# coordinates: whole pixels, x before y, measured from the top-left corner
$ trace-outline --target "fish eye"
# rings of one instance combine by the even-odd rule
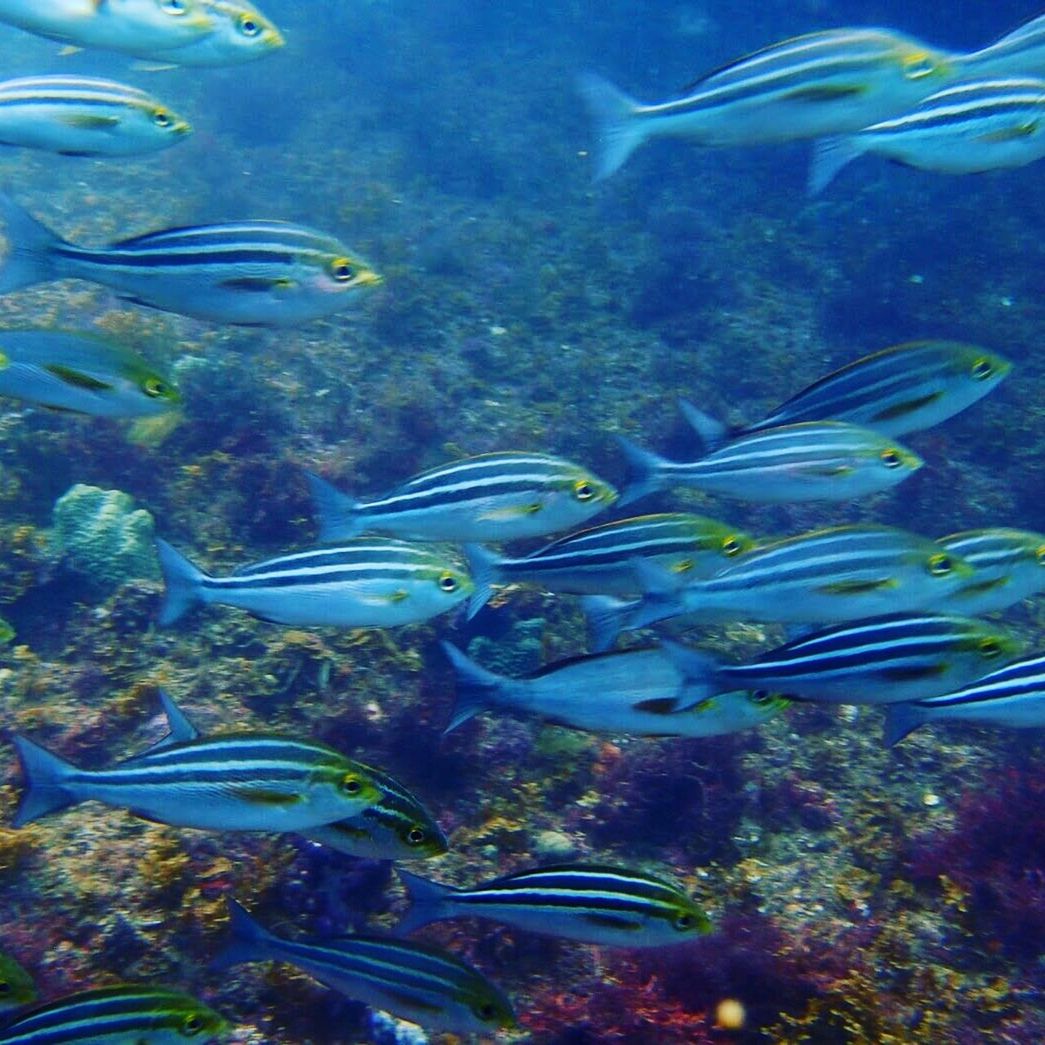
[[[153,399],[166,397],[170,394],[168,387],[164,382],[157,378],[148,378],[143,382],[142,389],[146,396]]]
[[[1040,545],[1036,550],[1035,555],[1038,565],[1045,566],[1045,545]]]
[[[473,1010],[476,1016],[483,1021],[490,1021],[495,1017],[496,1013],[495,1006],[489,1002],[484,1002],[475,1006]]]
[[[935,576],[943,576],[949,574],[953,569],[953,562],[950,556],[942,553],[938,553],[930,557],[928,561],[929,572]]]
[[[261,27],[255,18],[247,14],[242,14],[238,20],[238,30],[245,36],[249,38],[257,36],[261,32]]]
[[[204,1027],[204,1023],[200,1015],[194,1013],[186,1016],[182,1023],[182,1030],[188,1036],[194,1036],[201,1032]]]
[[[161,109],[156,109],[153,114],[153,121],[155,125],[161,128],[165,128],[170,127],[173,121],[168,113]]]
[[[750,696],[752,702],[760,706],[770,704],[773,698],[771,692],[764,690],[758,690],[752,692]]]
[[[329,262],[328,269],[330,275],[339,282],[349,282],[355,275],[355,270],[349,259],[344,257],[338,257]]]
[[[992,375],[993,369],[990,360],[984,357],[979,357],[973,363],[971,369],[971,375],[976,380],[984,380]]]
[[[11,984],[6,981],[0,981],[0,996],[3,996],[9,994],[11,990]]]
[[[587,480],[579,480],[573,485],[574,494],[578,501],[585,502],[590,500],[595,497],[596,490],[593,484]]]
[[[881,452],[880,457],[885,466],[890,469],[896,468],[902,464],[903,458],[897,449],[889,447]]]
[[[187,10],[187,6],[184,0],[161,0],[160,6],[162,11],[169,14],[176,15],[181,15],[185,14]]]
[[[1001,645],[997,639],[989,637],[981,640],[978,647],[985,658],[992,658],[998,655],[1002,652]]]
[[[724,554],[729,557],[733,557],[740,553],[742,549],[740,541],[735,536],[731,535],[722,540],[721,549]]]
[[[458,580],[456,576],[449,572],[445,572],[439,576],[438,584],[441,590],[448,593],[456,591],[458,587]]]
[[[904,58],[903,67],[905,78],[913,80],[922,79],[936,71],[937,65],[930,55],[924,52],[917,52]]]
[[[673,923],[675,928],[680,931],[687,931],[693,927],[694,923],[693,917],[687,913],[683,913],[676,916]]]
[[[407,833],[406,838],[407,843],[412,846],[416,846],[422,844],[426,839],[426,832],[419,827],[415,826]]]
[[[340,785],[340,790],[347,795],[354,795],[359,793],[362,788],[361,782],[357,776],[348,774],[342,778]]]

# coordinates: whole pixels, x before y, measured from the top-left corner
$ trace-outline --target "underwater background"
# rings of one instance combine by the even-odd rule
[[[304,468],[357,493],[381,491],[417,471],[466,454],[519,449],[560,453],[619,483],[624,477],[615,432],[683,458],[695,445],[674,405],[682,395],[718,417],[749,421],[828,371],[872,350],[916,338],[951,338],[997,349],[1016,363],[1012,376],[984,402],[910,442],[928,464],[898,492],[838,505],[752,506],[686,491],[643,504],[720,516],[755,534],[792,534],[821,525],[877,520],[933,536],[989,525],[1045,529],[1045,258],[1041,167],[951,179],[865,157],[815,200],[805,196],[809,144],[709,150],[676,139],[648,143],[610,180],[592,183],[590,121],[574,85],[579,72],[595,70],[645,100],[671,96],[701,72],[788,35],[841,25],[884,25],[954,49],[979,47],[1041,11],[1032,2],[533,3],[266,1],[288,44],[266,60],[230,69],[142,71],[120,56],[79,52],[0,26],[4,76],[66,71],[123,78],[170,100],[194,122],[195,135],[168,153],[121,162],[2,152],[0,184],[70,241],[98,244],[150,229],[243,217],[283,218],[335,232],[380,270],[385,282],[359,309],[279,332],[221,326],[128,305],[94,284],[63,282],[0,297],[0,325],[95,329],[134,347],[175,374],[185,402],[179,425],[137,440],[125,424],[4,404],[0,416],[0,613],[13,634],[0,652],[0,729],[29,732],[80,764],[103,765],[158,738],[157,688],[169,690],[205,731],[251,726],[316,737],[394,774],[426,801],[451,839],[448,855],[413,867],[442,881],[473,882],[536,863],[579,858],[655,867],[675,876],[713,915],[715,933],[668,951],[605,951],[478,922],[438,924],[424,937],[465,956],[512,995],[522,1029],[512,1040],[550,1045],[609,1043],[1045,1041],[1045,753],[1039,733],[934,727],[887,751],[877,709],[802,705],[755,730],[707,740],[612,739],[500,716],[482,716],[444,738],[454,683],[435,638],[448,638],[511,675],[584,650],[584,624],[574,601],[525,589],[469,622],[449,617],[392,631],[296,630],[210,609],[171,630],[154,627],[162,589],[153,557],[122,556],[99,506],[87,512],[94,545],[73,557],[52,534],[54,502],[76,483],[127,493],[160,534],[217,574],[315,541]],[[156,981],[188,989],[236,1023],[234,1042],[337,1043],[384,1041],[365,1010],[282,964],[209,972],[233,894],[281,928],[320,935],[392,924],[402,895],[389,868],[287,837],[183,832],[92,804],[16,831],[9,828],[21,785],[11,747],[0,761],[0,946],[32,971],[46,997],[111,980]],[[705,633],[713,647],[741,657],[778,631],[730,624]],[[1044,624],[1041,600],[1018,605],[1006,618],[1034,647]],[[735,998],[746,1011],[742,1027],[723,1026],[717,1007]]]

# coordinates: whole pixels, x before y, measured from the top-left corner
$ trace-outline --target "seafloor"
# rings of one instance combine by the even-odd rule
[[[643,865],[677,877],[714,915],[715,934],[671,951],[619,953],[527,935],[486,922],[442,923],[424,934],[466,956],[513,995],[523,1043],[1028,1042],[1044,1041],[1045,755],[1039,735],[940,727],[921,730],[894,751],[883,750],[876,710],[801,708],[747,734],[698,742],[597,737],[486,715],[443,739],[453,682],[434,639],[490,639],[513,671],[583,650],[583,628],[574,600],[514,591],[469,627],[451,617],[391,632],[294,631],[218,608],[166,631],[154,628],[161,587],[154,578],[86,576],[48,541],[53,502],[75,482],[126,491],[155,517],[157,531],[215,572],[309,543],[315,534],[301,469],[316,469],[352,491],[376,491],[418,470],[462,454],[518,448],[564,453],[617,482],[624,478],[612,433],[683,453],[688,445],[673,402],[681,394],[726,417],[751,419],[835,365],[902,339],[951,336],[1002,350],[1017,366],[998,392],[942,427],[909,439],[928,465],[896,493],[841,507],[753,508],[685,492],[655,501],[725,518],[757,534],[792,533],[831,521],[880,520],[936,536],[979,525],[1042,527],[1045,433],[1040,169],[954,181],[862,161],[814,204],[803,198],[804,147],[707,153],[679,144],[650,145],[605,185],[589,182],[587,122],[570,85],[580,62],[561,11],[550,47],[523,13],[499,35],[482,19],[465,43],[454,20],[387,3],[287,14],[289,47],[259,65],[203,77],[157,72],[145,85],[178,101],[198,126],[194,139],[149,161],[116,165],[4,153],[0,176],[17,198],[77,243],[218,217],[287,217],[337,232],[369,259],[387,280],[359,312],[276,333],[220,327],[146,311],[85,283],[51,284],[0,299],[0,324],[91,328],[112,333],[175,371],[186,401],[174,429],[132,440],[128,426],[6,405],[0,417],[0,613],[16,633],[0,654],[0,728],[24,731],[83,764],[104,765],[159,736],[157,687],[166,687],[205,730],[263,726],[318,737],[395,774],[428,802],[451,838],[450,855],[412,868],[460,884],[561,856]],[[391,925],[401,897],[391,870],[284,838],[176,831],[89,803],[18,831],[0,827],[0,942],[37,975],[45,995],[123,979],[161,982],[194,991],[236,1023],[236,1042],[368,1042],[366,1012],[284,965],[207,972],[224,930],[224,897],[233,894],[286,933]],[[714,22],[680,26],[673,71],[697,34],[721,57],[765,41]],[[57,63],[57,47],[9,33],[12,75]],[[738,654],[776,632],[739,625],[710,630],[706,640]],[[0,824],[9,824],[21,787],[10,746],[0,760]],[[1007,614],[1033,646],[1042,627],[1040,601]],[[741,1000],[747,1019],[739,1031],[715,1025],[721,1000]],[[639,62],[632,86],[664,81]],[[586,41],[583,62],[599,64],[599,37]]]

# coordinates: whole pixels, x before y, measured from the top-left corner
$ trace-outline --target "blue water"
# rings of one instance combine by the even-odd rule
[[[453,686],[435,639],[511,646],[518,670],[583,650],[583,626],[573,601],[524,592],[467,624],[452,617],[385,634],[295,633],[222,609],[202,611],[171,632],[156,632],[157,579],[84,577],[45,546],[54,501],[76,482],[126,491],[154,515],[157,531],[217,572],[309,544],[315,534],[301,469],[315,468],[353,492],[378,492],[422,469],[465,454],[516,449],[560,452],[618,483],[626,476],[614,432],[678,457],[696,449],[674,406],[679,395],[732,422],[750,421],[828,370],[889,344],[922,337],[955,338],[1004,351],[1017,369],[989,399],[911,442],[928,465],[897,492],[856,504],[757,507],[693,494],[663,495],[642,508],[702,511],[763,535],[854,521],[888,522],[931,536],[992,524],[1043,530],[1045,371],[1042,362],[1045,208],[1040,165],[958,179],[862,157],[814,201],[805,196],[809,143],[710,150],[676,138],[645,143],[611,179],[592,183],[592,127],[574,82],[593,70],[646,102],[670,98],[703,72],[787,36],[842,25],[886,25],[945,48],[976,49],[1042,11],[1033,3],[532,3],[266,2],[288,43],[277,55],[232,69],[143,71],[121,56],[82,52],[0,28],[4,76],[58,71],[110,76],[143,86],[190,117],[196,134],[169,151],[138,161],[85,160],[8,150],[0,155],[0,184],[65,237],[92,245],[167,226],[241,218],[292,219],[336,234],[386,277],[359,309],[287,331],[224,327],[131,306],[92,284],[47,284],[0,299],[0,324],[104,329],[176,372],[186,400],[184,421],[161,442],[132,442],[124,426],[10,407],[0,417],[0,613],[17,631],[2,657],[0,727],[28,732],[79,763],[99,766],[157,739],[155,687],[164,685],[208,728],[270,728],[320,737],[399,776],[425,800],[452,838],[450,855],[412,868],[463,885],[548,859],[548,831],[567,838],[575,858],[644,866],[677,879],[711,911],[721,930],[696,947],[635,958],[472,922],[447,923],[426,937],[466,957],[513,995],[526,1042],[879,1041],[1042,1041],[1041,742],[1034,733],[938,729],[891,754],[880,750],[878,718],[805,708],[756,732],[710,742],[594,738],[491,715],[442,740]],[[235,895],[285,935],[388,929],[398,896],[389,869],[281,839],[176,832],[88,804],[0,840],[0,942],[36,974],[46,997],[117,980],[161,982],[201,996],[235,1023],[235,1042],[383,1042],[362,1009],[281,966],[207,972],[221,936],[224,895]],[[1004,619],[1040,649],[1041,608],[1026,602]],[[712,1029],[721,1000],[741,999],[749,1014],[743,1030]],[[737,626],[711,635],[739,657],[767,637]],[[0,757],[11,812],[21,784],[10,747]],[[989,853],[976,837],[1008,815]]]

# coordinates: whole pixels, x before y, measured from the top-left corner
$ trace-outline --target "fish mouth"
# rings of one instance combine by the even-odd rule
[[[266,48],[270,50],[275,50],[284,47],[286,42],[285,38],[279,30],[273,27],[269,31],[266,37],[265,44]]]
[[[360,272],[351,285],[354,287],[369,287],[382,285],[384,277],[378,273],[371,270]]]

